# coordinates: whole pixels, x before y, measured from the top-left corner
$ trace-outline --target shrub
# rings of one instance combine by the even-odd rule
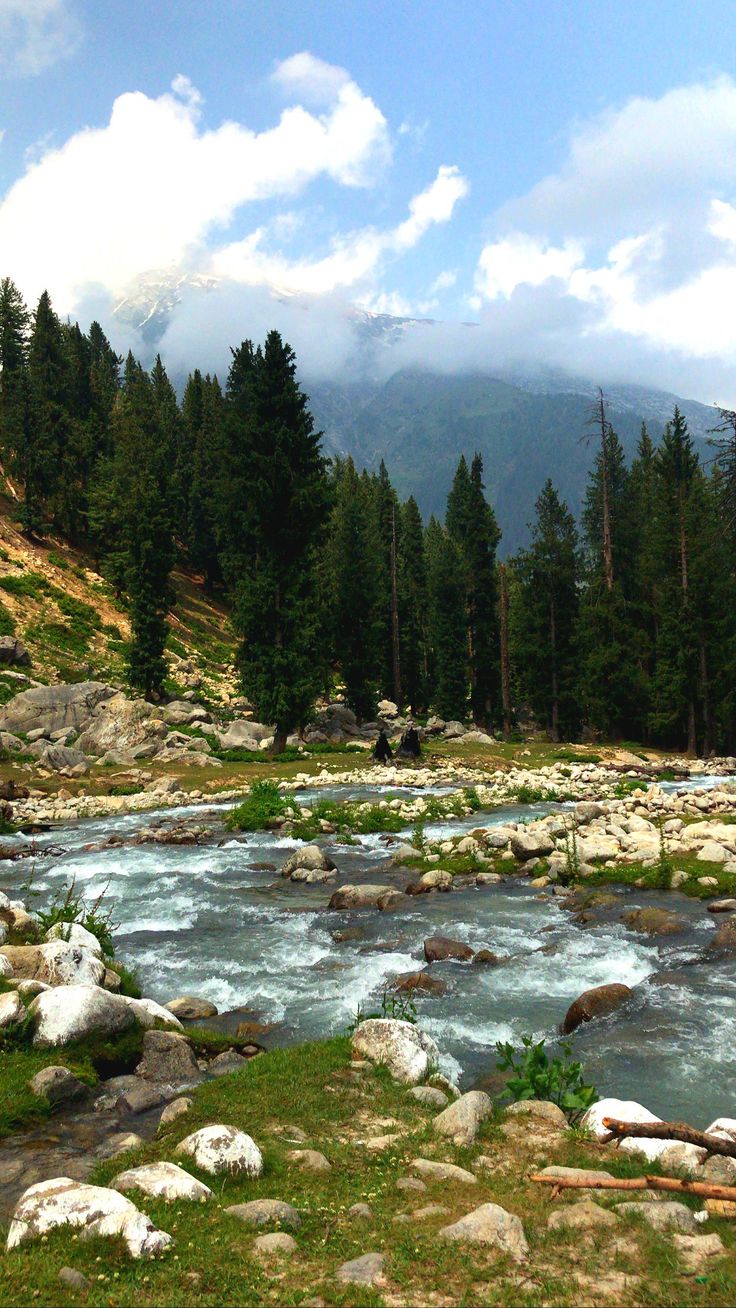
[[[68,886],[52,900],[48,908],[36,910],[40,930],[43,935],[58,923],[70,925],[79,924],[94,935],[99,941],[106,958],[112,958],[114,954],[112,935],[115,925],[112,921],[112,909],[103,910],[102,906],[107,888],[106,886],[95,901],[88,905],[82,894],[77,892],[75,880],[73,878]]]
[[[0,578],[0,587],[8,593],[18,597],[40,598],[48,589],[49,584],[42,575],[31,571],[24,571],[15,575],[10,575]]]
[[[260,831],[273,819],[284,815],[287,804],[276,782],[262,779],[254,782],[247,798],[230,813],[227,819],[227,826],[231,829],[246,831]]]
[[[366,1012],[359,1006],[349,1024],[346,1032],[350,1036],[363,1021],[374,1019],[391,1019],[405,1021],[415,1025],[417,1021],[417,1011],[415,1003],[409,998],[384,991],[382,997],[380,1011]]]
[[[524,1034],[520,1050],[507,1042],[496,1042],[496,1049],[499,1055],[498,1068],[503,1071],[511,1071],[513,1075],[508,1080],[504,1094],[515,1102],[537,1099],[556,1103],[574,1123],[599,1097],[595,1086],[584,1083],[582,1065],[572,1059],[572,1045],[569,1041],[560,1044],[560,1056],[550,1058],[546,1050],[544,1039],[536,1042],[532,1036]]]
[[[6,607],[0,602],[0,636],[15,635],[15,623],[12,616]]]

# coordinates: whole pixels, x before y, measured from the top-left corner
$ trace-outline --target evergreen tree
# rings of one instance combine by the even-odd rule
[[[191,565],[202,572],[206,591],[210,592],[222,581],[217,540],[217,500],[220,472],[220,460],[224,421],[224,401],[218,380],[208,375],[201,382],[201,417],[193,448],[187,518],[187,538]]]
[[[554,741],[574,735],[580,725],[576,691],[577,658],[576,627],[578,608],[578,539],[574,520],[565,503],[561,502],[552,482],[548,479],[536,502],[536,519],[532,529],[532,541],[528,550],[521,551],[514,564],[515,577],[513,614],[511,620],[514,656],[522,696],[528,701],[537,719],[545,724],[550,739]]]
[[[401,673],[405,697],[414,715],[426,708],[428,675],[428,615],[427,570],[422,520],[416,501],[411,496],[400,509],[401,520],[399,536],[398,593]]]
[[[430,640],[432,652],[432,688],[431,701],[437,713],[444,719],[464,720],[467,714],[468,698],[468,653],[463,561],[458,545],[448,531],[432,517],[428,527],[426,541],[430,627]]]
[[[345,685],[346,700],[360,722],[375,715],[382,650],[380,645],[381,619],[375,562],[375,542],[372,538],[369,505],[370,490],[357,474],[351,458],[335,468],[335,492],[327,546],[327,573],[329,581],[328,628],[331,648]]]
[[[19,290],[8,277],[0,281],[0,449],[9,471],[18,476],[25,487],[24,469],[30,440],[29,423],[28,334],[30,317]]]
[[[322,682],[318,597],[317,547],[327,508],[327,487],[324,461],[306,399],[296,379],[295,354],[276,331],[269,333],[262,355],[254,359],[242,384],[243,352],[235,354],[229,387],[233,408],[235,443],[244,463],[236,486],[231,488],[230,501],[242,491],[239,509],[244,529],[241,537],[229,536],[223,543],[223,568],[233,592],[233,623],[242,639],[240,658],[244,688],[263,721],[275,723],[274,751],[282,752],[288,733],[303,723]]]
[[[493,510],[486,500],[484,492],[482,458],[476,453],[469,471],[464,456],[460,460],[448,498],[446,521],[447,530],[458,546],[462,560],[467,621],[469,675],[471,691],[471,708],[475,722],[489,727],[499,714],[500,698],[499,636],[497,609],[496,552],[501,535]]]
[[[43,530],[44,507],[48,506],[55,519],[74,535],[79,534],[75,511],[67,512],[68,502],[64,494],[64,484],[72,463],[70,456],[71,421],[68,409],[70,372],[66,338],[62,325],[53,310],[48,292],[44,292],[40,298],[33,320],[29,349],[29,420],[25,445],[20,461],[25,495],[21,519],[24,530],[30,534],[40,534]]]

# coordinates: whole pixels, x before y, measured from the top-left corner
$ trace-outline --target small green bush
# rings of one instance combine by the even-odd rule
[[[15,635],[16,628],[14,620],[8,609],[0,602],[0,636]]]
[[[10,575],[0,578],[0,587],[8,593],[18,597],[40,598],[48,590],[49,584],[43,575],[30,571],[24,571],[16,575]]]
[[[520,1049],[507,1042],[496,1042],[496,1050],[499,1055],[498,1070],[512,1072],[503,1095],[515,1102],[537,1099],[555,1102],[574,1123],[599,1097],[595,1087],[584,1082],[582,1065],[572,1059],[572,1046],[570,1042],[560,1043],[560,1056],[551,1058],[547,1053],[544,1039],[536,1042],[531,1035],[523,1035]]]
[[[286,800],[279,790],[277,782],[260,779],[253,783],[250,793],[242,803],[232,810],[227,819],[227,826],[231,829],[246,831],[258,831],[264,829],[270,820],[283,816],[287,806]]]
[[[102,908],[106,891],[106,887],[92,904],[87,904],[82,894],[78,892],[73,878],[68,886],[53,899],[48,907],[36,910],[40,930],[43,935],[58,923],[69,925],[78,924],[96,936],[107,959],[111,959],[114,955],[112,936],[115,926],[112,920],[112,910]],[[35,893],[29,887],[29,893]]]

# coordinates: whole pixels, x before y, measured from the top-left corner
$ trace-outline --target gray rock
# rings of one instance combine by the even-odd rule
[[[517,1118],[533,1118],[563,1130],[568,1129],[568,1123],[564,1113],[558,1106],[550,1101],[536,1100],[526,1100],[510,1104],[506,1109],[506,1117]]]
[[[371,1252],[346,1262],[339,1267],[336,1273],[336,1279],[340,1282],[359,1285],[371,1286],[382,1276],[385,1260],[384,1255],[377,1252]]]
[[[609,1228],[618,1225],[620,1220],[615,1213],[589,1200],[582,1200],[554,1211],[548,1219],[548,1226],[550,1230],[594,1230],[604,1227]]]
[[[554,842],[547,829],[543,827],[529,826],[514,832],[511,837],[511,850],[518,861],[524,863],[531,859],[545,857],[552,853],[555,847]]]
[[[143,1081],[125,1090],[118,1098],[117,1107],[124,1109],[133,1114],[137,1114],[145,1112],[160,1105],[163,1101],[163,1095],[158,1087]]]
[[[282,1255],[291,1255],[298,1251],[297,1243],[291,1235],[280,1231],[257,1236],[253,1244],[253,1250],[259,1257],[268,1257]]]
[[[439,1052],[433,1040],[416,1025],[396,1019],[367,1019],[356,1028],[352,1038],[352,1057],[366,1058],[372,1062],[386,1066],[394,1079],[410,1085],[422,1082],[435,1070],[439,1061]]]
[[[443,1108],[448,1104],[449,1100],[447,1095],[437,1087],[424,1085],[414,1086],[409,1090],[409,1094],[419,1102],[427,1106]]]
[[[355,1203],[347,1211],[347,1216],[355,1220],[365,1219],[370,1221],[374,1216],[373,1211],[368,1204],[362,1203]]]
[[[7,731],[0,731],[0,749],[5,753],[17,753],[24,752],[26,748],[23,741],[18,737]]]
[[[25,1018],[27,1010],[19,994],[14,990],[0,993],[0,1029],[4,1028],[21,1021]]]
[[[204,1127],[187,1137],[180,1143],[175,1152],[192,1158],[196,1166],[211,1174],[229,1173],[235,1175],[261,1176],[263,1169],[263,1159],[260,1151],[251,1137],[229,1125],[216,1124]]]
[[[462,1095],[440,1113],[434,1120],[432,1125],[435,1132],[450,1139],[455,1145],[467,1147],[474,1142],[482,1123],[491,1115],[493,1106],[490,1097],[482,1091],[472,1091]]]
[[[179,996],[163,1006],[182,1021],[190,1021],[203,1020],[218,1014],[218,1008],[208,1000],[192,996]]]
[[[112,1188],[123,1193],[133,1190],[139,1190],[150,1197],[173,1201],[186,1200],[201,1202],[211,1197],[212,1190],[176,1164],[164,1160],[124,1171],[110,1183]]]
[[[67,1288],[73,1290],[83,1290],[90,1284],[89,1280],[78,1270],[64,1265],[58,1272],[58,1280]]]
[[[301,1168],[308,1171],[323,1172],[331,1170],[331,1164],[324,1154],[315,1150],[308,1149],[304,1150],[291,1150],[286,1153],[287,1160],[295,1163]]]
[[[233,1050],[227,1050],[211,1059],[206,1066],[208,1074],[218,1077],[239,1071],[249,1060],[243,1055]]]
[[[614,1179],[612,1174],[604,1170],[587,1169],[555,1165],[542,1168],[539,1174],[543,1176],[549,1176],[584,1181],[588,1181],[592,1184],[597,1181]]]
[[[396,1188],[401,1191],[421,1193],[419,1192],[426,1192],[427,1187],[424,1182],[417,1178],[411,1177],[399,1177],[396,1182]]]
[[[79,732],[92,715],[97,705],[116,694],[113,688],[102,683],[89,681],[68,685],[38,686],[21,692],[8,701],[0,713],[0,729],[16,733],[26,734],[35,729],[41,730],[46,734],[69,727]]]
[[[698,1234],[699,1227],[692,1210],[681,1203],[669,1201],[659,1202],[625,1202],[616,1205],[616,1213],[620,1215],[629,1214],[638,1216],[657,1231],[677,1231],[690,1235]]]
[[[155,1256],[172,1243],[171,1236],[155,1229],[151,1220],[117,1191],[78,1182],[66,1177],[58,1177],[32,1186],[23,1193],[14,1212],[7,1238],[7,1246],[10,1250],[27,1241],[41,1238],[51,1231],[63,1227],[72,1227],[80,1238],[122,1236],[131,1256],[135,1258]]]
[[[169,1126],[176,1120],[190,1109],[192,1105],[192,1099],[187,1097],[179,1097],[170,1102],[163,1110],[160,1117],[158,1125],[158,1132]]]
[[[29,1087],[34,1094],[45,1099],[55,1108],[83,1098],[89,1094],[89,1087],[82,1082],[67,1068],[63,1066],[47,1066],[39,1071],[29,1082]]]
[[[276,1199],[255,1199],[248,1202],[233,1205],[225,1209],[226,1213],[236,1218],[247,1226],[260,1227],[275,1222],[282,1226],[298,1229],[301,1224],[301,1218],[299,1212],[289,1203]]]
[[[184,1036],[174,1032],[155,1030],[149,1030],[144,1034],[142,1058],[136,1069],[136,1075],[146,1081],[176,1085],[181,1084],[189,1084],[200,1079],[199,1067],[191,1047]]]
[[[415,1158],[411,1164],[412,1169],[421,1176],[431,1181],[443,1181],[467,1184],[477,1184],[477,1177],[472,1173],[454,1164],[419,1158]]]
[[[688,1269],[696,1273],[704,1271],[712,1258],[725,1256],[728,1252],[719,1235],[715,1233],[705,1235],[698,1235],[694,1236],[678,1234],[673,1235],[673,1244]]]
[[[496,1204],[488,1203],[482,1205],[456,1222],[441,1229],[438,1234],[442,1239],[464,1243],[491,1245],[510,1256],[517,1261],[524,1261],[528,1256],[528,1246],[520,1219]]]
[[[55,771],[64,772],[75,770],[89,772],[89,763],[85,755],[80,750],[59,744],[48,745],[40,757],[40,764]]]
[[[108,1137],[97,1151],[97,1156],[102,1159],[111,1159],[140,1147],[144,1142],[142,1137],[132,1131],[122,1133],[116,1133]]]
[[[288,877],[294,881],[305,881],[327,879],[333,879],[336,874],[335,864],[317,844],[311,844],[295,851],[286,860],[280,870],[282,877]],[[319,878],[310,877],[311,872],[322,874]]]
[[[604,808],[598,803],[588,801],[584,801],[576,804],[574,811],[575,817],[578,824],[583,825],[604,816],[605,812]]]

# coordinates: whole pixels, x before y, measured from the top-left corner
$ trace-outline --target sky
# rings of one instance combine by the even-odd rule
[[[408,325],[382,360],[382,367],[423,366],[452,371],[520,366],[558,367],[605,382],[637,382],[736,407],[736,26],[727,0],[617,0],[483,0],[267,0],[0,0],[0,273],[15,280],[31,304],[46,287],[58,311],[86,324],[97,316],[118,349],[147,350],[137,325],[162,293],[169,306],[160,352],[175,367],[225,367],[228,345],[276,326],[288,335],[309,374],[338,377],[355,365],[355,344],[363,310],[434,322]]]

